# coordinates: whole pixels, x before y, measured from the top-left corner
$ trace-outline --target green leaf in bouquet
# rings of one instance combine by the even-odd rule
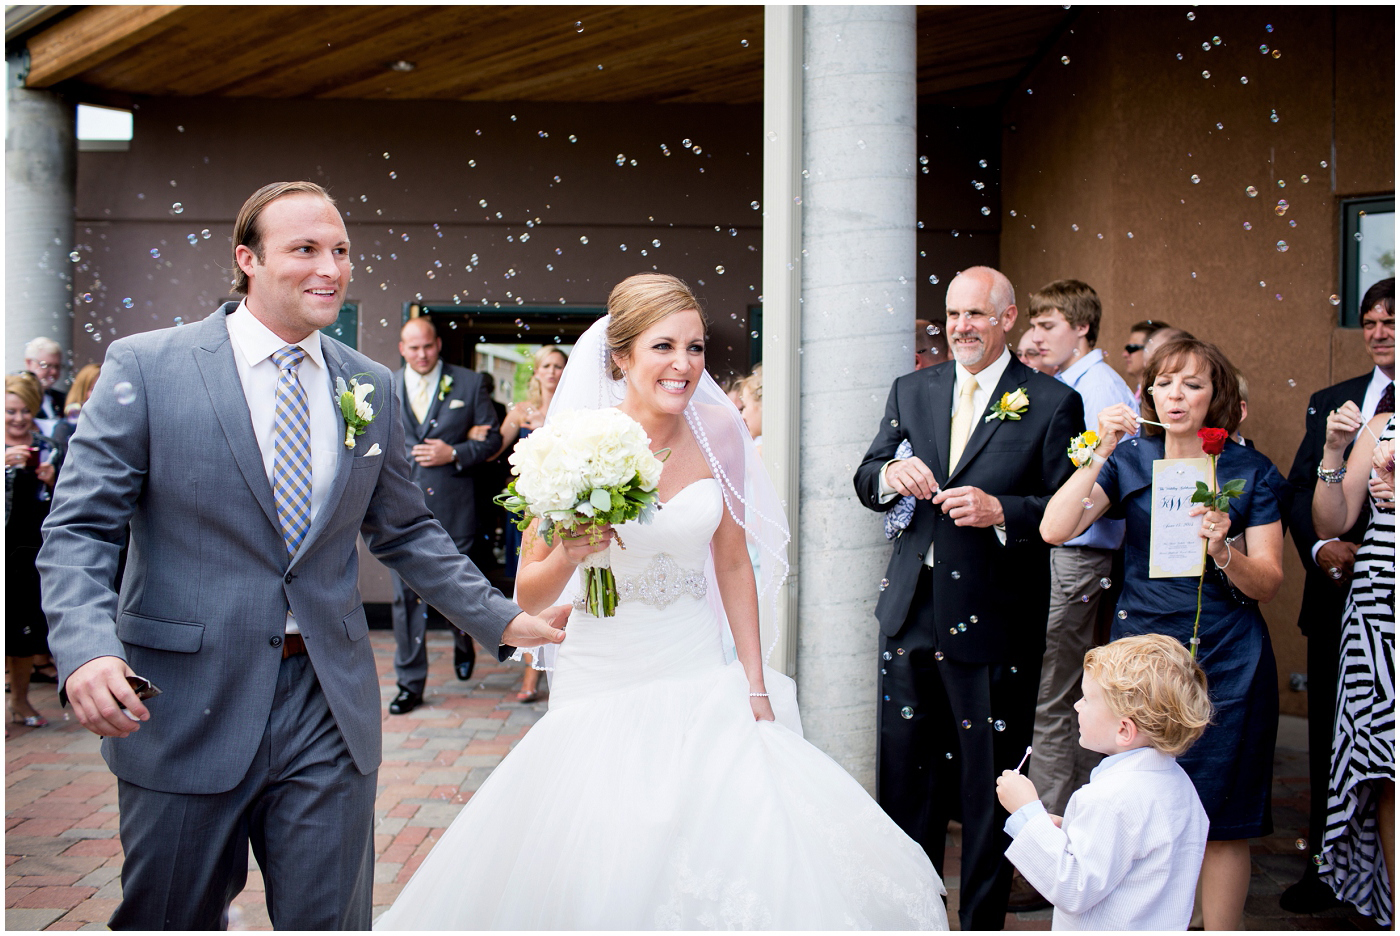
[[[1190,503],[1211,504],[1214,502],[1214,492],[1203,482],[1197,480],[1195,490],[1190,499]]]
[[[589,498],[590,503],[597,511],[606,511],[610,509],[612,505],[612,500],[611,493],[605,488],[596,488],[591,491]]]

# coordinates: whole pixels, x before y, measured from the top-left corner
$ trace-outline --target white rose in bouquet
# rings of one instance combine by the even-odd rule
[[[656,490],[666,452],[652,454],[649,440],[640,424],[618,409],[568,411],[522,440],[508,459],[516,476],[496,502],[517,515],[516,526],[524,532],[531,522],[539,520],[538,532],[550,544],[558,527],[573,532],[608,524],[617,525],[633,519],[648,522],[659,505]],[[605,552],[592,554],[583,564],[588,611],[596,616],[613,616],[617,602],[617,589]]]

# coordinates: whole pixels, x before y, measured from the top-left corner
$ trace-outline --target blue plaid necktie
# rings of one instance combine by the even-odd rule
[[[274,452],[272,482],[275,504],[289,556],[294,554],[307,534],[311,521],[312,473],[309,440],[309,410],[306,395],[298,379],[297,368],[307,354],[301,347],[287,346],[273,355],[273,360],[280,372],[276,388],[276,409],[273,427]]]
[[[885,533],[887,539],[892,540],[910,525],[915,507],[915,498],[911,496],[904,496],[884,515]],[[895,455],[895,459],[906,459],[912,457],[912,446],[907,438],[900,442]]]

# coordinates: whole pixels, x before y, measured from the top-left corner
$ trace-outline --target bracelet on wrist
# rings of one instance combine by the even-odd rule
[[[1316,473],[1318,478],[1326,484],[1333,484],[1340,483],[1346,475],[1347,468],[1345,464],[1335,469],[1328,469],[1319,464]]]
[[[1224,543],[1227,551],[1227,557],[1223,565],[1217,561],[1216,562],[1217,568],[1223,571],[1230,565],[1233,555],[1230,544],[1227,539]]]
[[[769,698],[769,693],[765,692],[750,692],[749,695],[750,698]]]

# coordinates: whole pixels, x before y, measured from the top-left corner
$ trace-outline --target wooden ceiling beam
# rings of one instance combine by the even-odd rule
[[[130,49],[170,29],[191,15],[196,8],[178,5],[160,6],[89,6],[30,39],[27,44],[30,55],[30,70],[25,82],[28,88],[45,88],[108,62]]]

